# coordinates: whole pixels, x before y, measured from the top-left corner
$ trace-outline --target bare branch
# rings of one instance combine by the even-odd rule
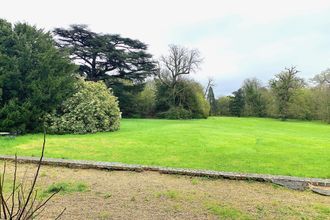
[[[184,75],[189,75],[189,74],[197,71],[202,61],[199,51],[196,49],[189,49],[175,45],[169,45],[169,55],[160,57],[159,66],[160,69],[158,78],[161,76],[163,82],[165,77],[171,82],[169,83],[173,88],[180,77]]]

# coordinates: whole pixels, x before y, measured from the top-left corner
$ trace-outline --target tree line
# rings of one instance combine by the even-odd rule
[[[315,75],[312,79],[306,80],[298,76],[299,71],[295,67],[286,68],[267,83],[269,85],[263,86],[259,80],[254,78],[244,80],[242,87],[228,96],[219,97],[213,104],[213,108],[212,115],[236,116],[239,117],[243,116],[264,117],[268,117],[279,118],[283,120],[290,119],[315,120],[321,120],[330,123],[330,69],[326,70],[319,74]]]
[[[25,23],[12,24],[0,18],[0,130],[20,133],[41,131],[46,124],[54,133],[82,133],[102,131],[113,131],[119,129],[120,117],[153,117],[175,119],[206,118],[210,115],[270,117],[309,119],[320,119],[329,122],[329,71],[319,74],[313,80],[315,85],[311,86],[297,76],[298,71],[294,68],[287,69],[277,75],[270,81],[268,86],[264,86],[256,79],[245,80],[243,86],[231,95],[215,99],[213,90],[215,85],[211,82],[205,88],[198,82],[192,79],[190,75],[197,72],[203,60],[198,50],[170,44],[167,54],[155,59],[148,51],[147,45],[141,41],[128,38],[115,34],[106,34],[93,32],[85,25],[72,25],[68,28],[55,28],[51,33]]]

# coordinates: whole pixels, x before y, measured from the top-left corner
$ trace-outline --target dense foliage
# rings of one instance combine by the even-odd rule
[[[230,110],[230,105],[231,97],[227,96],[222,96],[217,99],[217,115],[225,116],[229,116],[231,115]]]
[[[289,118],[293,119],[310,120],[321,120],[330,123],[330,70],[327,70],[317,75],[311,80],[313,84],[307,84],[305,80],[297,76],[298,72],[293,66],[292,68],[288,68],[276,75],[274,79],[270,80],[268,87],[264,86],[255,78],[245,80],[241,89],[235,92],[230,96],[223,96],[218,98],[217,103],[217,115],[230,116],[247,116],[280,118],[284,120]]]
[[[74,92],[74,78],[75,66],[71,64],[69,58],[59,51],[56,47],[51,35],[42,30],[24,23],[20,23],[12,25],[4,20],[0,20],[0,130],[21,133],[39,131],[43,125],[43,116],[55,109],[64,100]]]
[[[330,123],[330,69],[327,69],[313,78],[313,82],[317,85],[312,89],[312,97],[311,95],[312,101],[313,117],[314,118],[320,119],[329,123]]]
[[[148,81],[145,85],[144,90],[139,93],[138,94],[136,98],[137,107],[136,109],[139,114],[136,116],[143,117],[154,117],[155,115],[155,106],[156,86],[154,81]]]
[[[114,131],[119,129],[120,121],[120,111],[118,105],[117,99],[102,82],[90,82],[81,80],[77,82],[78,91],[65,101],[59,109],[51,115],[49,115],[50,132],[59,134],[72,133],[93,133],[101,131]]]
[[[120,80],[116,81],[119,83],[112,83],[111,80],[105,80],[105,82],[108,88],[111,88],[115,96],[118,98],[119,104],[123,117],[134,117],[139,116],[140,113],[137,106],[138,104],[137,95],[144,89],[145,83],[133,83],[132,81],[126,80]]]
[[[238,89],[237,91],[233,92],[233,96],[230,97],[229,108],[230,113],[231,115],[239,117],[243,115],[244,106],[245,102],[243,91],[242,89]]]
[[[294,99],[292,99],[299,88],[302,88],[304,84],[304,80],[298,77],[297,75],[298,71],[293,67],[292,67],[276,75],[274,79],[270,80],[270,86],[272,90],[275,95],[277,103],[279,115],[283,120],[287,119],[289,116],[289,103]]]
[[[202,86],[198,83],[192,80],[182,79],[178,81],[177,80],[175,90],[172,89],[167,85],[158,81],[156,83],[156,88],[157,88],[155,100],[156,100],[156,112],[158,112],[157,116],[164,118],[176,119],[201,118],[207,118],[209,114],[210,108],[209,104],[205,98],[204,95]],[[173,95],[174,91],[176,93]]]
[[[262,95],[262,89],[261,84],[257,79],[253,78],[254,79],[247,79],[244,81],[242,89],[243,89],[245,105],[244,107],[245,115],[249,116],[253,116],[262,117],[266,115],[266,104],[264,99]]]

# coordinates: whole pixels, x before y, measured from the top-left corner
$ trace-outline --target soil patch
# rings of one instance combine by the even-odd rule
[[[314,219],[330,219],[330,197],[323,196],[307,191],[294,191],[269,183],[262,183],[251,181],[239,181],[160,174],[156,172],[135,172],[109,171],[89,169],[73,169],[61,167],[43,166],[38,183],[39,191],[48,191],[50,186],[67,185],[69,190],[56,196],[50,203],[42,219],[53,219],[64,207],[68,208],[61,219],[261,219],[299,219],[303,218]],[[32,178],[36,166],[32,164],[19,164],[19,176],[22,177],[27,169],[27,177]],[[13,171],[13,163],[7,163],[8,175]]]

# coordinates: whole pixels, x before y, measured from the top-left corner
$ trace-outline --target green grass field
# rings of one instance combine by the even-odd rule
[[[134,164],[156,165],[173,167],[207,169],[214,170],[250,173],[261,173],[311,177],[330,178],[330,126],[319,122],[288,121],[284,122],[273,119],[216,117],[212,117],[206,120],[180,120],[130,119],[123,119],[120,131],[82,135],[47,135],[46,157],[90,160],[101,161],[113,161]],[[10,155],[16,152],[20,155],[33,156],[39,156],[42,142],[42,134],[26,135],[13,138],[4,137],[0,138],[0,154]]]

